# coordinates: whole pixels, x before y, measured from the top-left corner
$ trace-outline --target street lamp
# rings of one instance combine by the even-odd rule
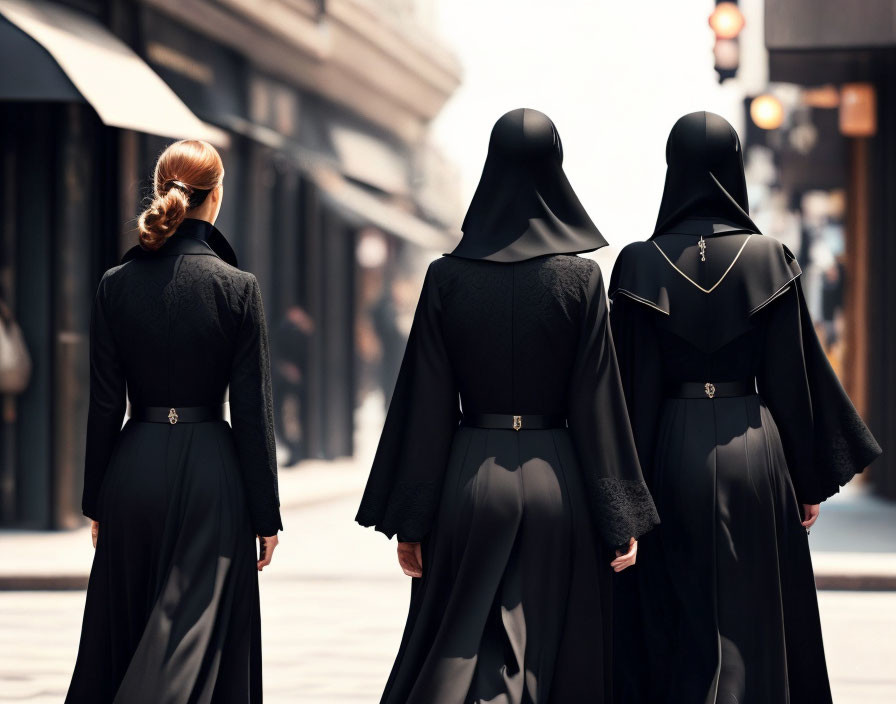
[[[766,130],[774,130],[782,125],[784,113],[783,106],[778,98],[770,94],[763,94],[753,99],[750,105],[750,114],[753,121],[760,128]]]
[[[735,2],[725,1],[718,3],[709,18],[709,24],[718,39],[733,39],[737,37],[745,25],[745,19],[738,6]]]
[[[722,71],[729,72],[733,75],[739,66],[740,52],[739,42],[735,39],[717,39],[714,50],[715,64],[716,71]]]
[[[708,22],[715,35],[714,55],[715,61],[714,68],[718,74],[720,83],[735,76],[739,65],[739,41],[738,37],[745,24],[745,19],[736,2],[716,0],[716,5],[714,10],[708,18]]]

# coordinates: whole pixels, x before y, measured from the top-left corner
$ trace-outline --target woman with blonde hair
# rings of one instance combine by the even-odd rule
[[[160,155],[154,175],[154,200],[139,220],[139,244],[103,276],[96,295],[90,333],[91,386],[82,510],[92,521],[95,556],[88,587],[79,654],[66,702],[73,704],[254,703],[262,701],[259,602],[257,572],[270,563],[281,527],[272,425],[272,407],[267,335],[258,283],[253,275],[238,269],[234,252],[214,224],[222,203],[224,166],[216,149],[202,141],[175,142]],[[224,404],[228,386],[231,423],[224,421]],[[127,397],[130,402],[129,419],[122,428]]]

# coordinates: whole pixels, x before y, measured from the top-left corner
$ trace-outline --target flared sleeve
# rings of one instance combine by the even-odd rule
[[[655,507],[643,478],[631,429],[615,351],[600,268],[595,266],[588,284],[578,352],[570,379],[568,419],[570,431],[581,465],[598,529],[603,540],[612,547],[627,544],[630,537],[639,537],[660,522]]]
[[[881,448],[857,412],[830,365],[814,330],[798,277],[791,287],[768,307],[767,331],[758,388],[778,427],[798,501],[807,504],[818,504],[838,492],[840,488],[881,454]]]
[[[426,275],[397,382],[373,464],[356,519],[361,525],[372,526],[390,538],[397,533],[400,541],[419,542],[427,536],[434,520],[451,445],[460,417],[458,390],[444,341],[441,318],[441,300],[432,264]]]
[[[254,531],[261,536],[272,536],[282,529],[279,506],[277,469],[273,427],[273,409],[268,339],[260,288],[254,275],[248,274],[248,282],[244,297],[244,306],[232,363],[229,394],[231,423],[251,519]]]
[[[642,304],[634,301],[623,294],[616,293],[611,302],[610,321],[614,344],[620,371],[620,377],[635,443],[645,480],[649,488],[653,489],[653,471],[657,429],[663,401],[663,383],[660,350],[654,318],[656,313]]]
[[[113,334],[108,312],[105,291],[105,276],[98,287],[92,311],[90,327],[90,394],[86,446],[84,481],[82,497],[82,510],[85,516],[95,520],[100,520],[98,505],[101,485],[122,425],[126,408],[126,381],[120,354]]]

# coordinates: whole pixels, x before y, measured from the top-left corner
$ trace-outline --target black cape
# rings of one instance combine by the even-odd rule
[[[843,390],[816,337],[801,289],[799,268],[791,253],[774,239],[753,232],[750,223],[697,208],[649,240],[630,245],[622,250],[610,279],[611,320],[628,410],[644,473],[664,524],[641,542],[638,570],[622,578],[629,583],[623,607],[638,623],[617,631],[617,683],[621,701],[657,704],[685,702],[773,704],[831,702],[806,530],[801,525],[801,504],[822,502],[876,457],[881,451]],[[678,388],[685,382],[754,384],[758,392],[723,398],[680,398]],[[716,170],[736,176],[740,154],[726,148]],[[738,193],[734,177],[732,202],[746,209],[745,191]],[[675,211],[673,202],[664,198],[664,210]],[[702,130],[701,120],[684,124]]]
[[[407,626],[382,701],[396,704],[483,701],[611,702],[612,547],[648,530],[659,520],[641,474],[624,407],[600,271],[594,262],[561,252],[583,246],[580,238],[553,241],[561,253],[530,257],[533,248],[499,250],[513,262],[447,255],[429,267],[396,387],[357,520],[404,541],[423,541],[423,578],[414,580]],[[553,414],[568,417],[568,426],[549,429],[486,429],[458,423],[464,413]],[[465,237],[467,254],[480,245],[469,231]]]

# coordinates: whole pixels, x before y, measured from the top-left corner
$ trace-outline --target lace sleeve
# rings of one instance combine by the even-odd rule
[[[630,537],[638,537],[660,522],[654,504],[643,478],[630,425],[611,332],[602,279],[599,269],[595,264],[585,301],[578,353],[571,376],[570,389],[569,427],[584,475],[583,479],[589,493],[594,522],[606,544],[612,546],[627,544]]]

